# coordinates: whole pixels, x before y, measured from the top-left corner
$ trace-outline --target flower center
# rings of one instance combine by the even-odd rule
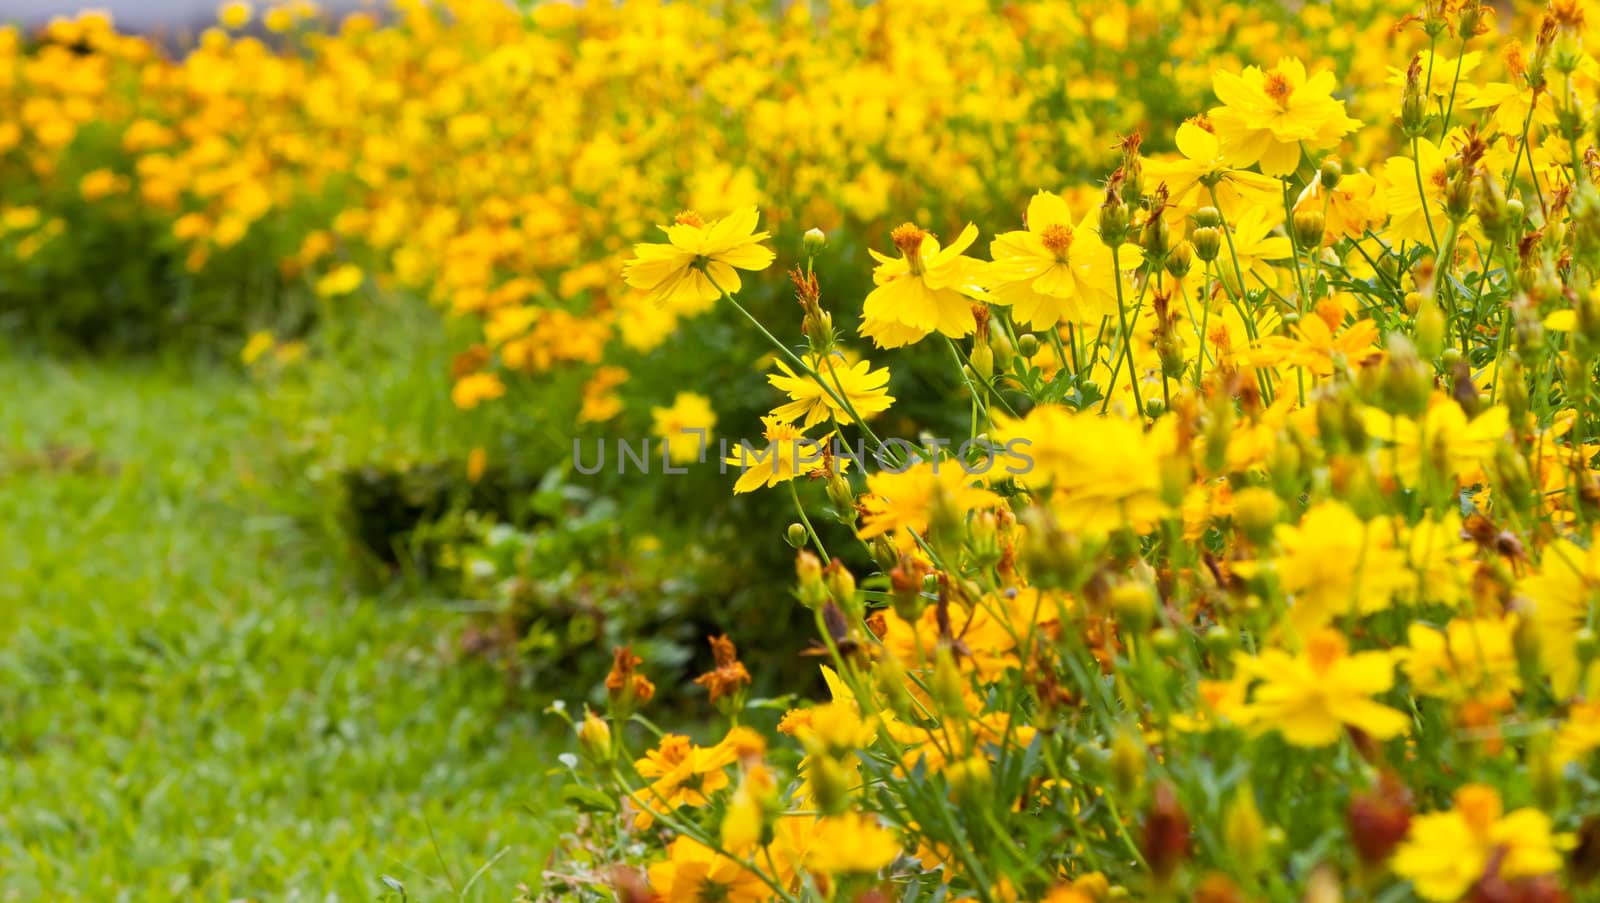
[[[1040,232],[1040,241],[1047,250],[1055,256],[1058,261],[1065,262],[1074,237],[1072,228],[1064,224],[1055,223],[1047,226]]]
[[[1319,674],[1326,673],[1332,665],[1345,655],[1346,647],[1343,636],[1331,631],[1324,631],[1310,638],[1307,644],[1307,653],[1314,671]]]
[[[699,214],[691,210],[680,212],[675,218],[675,223],[681,225],[688,225],[696,228],[700,228],[704,226],[704,221]]]
[[[892,242],[905,258],[912,274],[920,275],[922,271],[922,262],[920,256],[921,245],[928,233],[913,223],[907,222],[895,228],[891,233]]]
[[[1263,88],[1266,94],[1281,107],[1284,106],[1291,92],[1291,88],[1285,76],[1275,70],[1267,74]]]

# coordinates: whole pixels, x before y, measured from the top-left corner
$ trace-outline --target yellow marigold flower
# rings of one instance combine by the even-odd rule
[[[1116,313],[1116,280],[1120,278],[1110,249],[1099,239],[1097,211],[1091,209],[1074,227],[1068,203],[1056,194],[1041,191],[1030,201],[1026,213],[1026,229],[1002,233],[992,242],[990,272],[992,302],[1011,306],[1016,319],[1038,329],[1054,328],[1059,322],[1094,323]],[[1123,270],[1136,269],[1144,260],[1139,246],[1125,243],[1117,258]]]
[[[1407,486],[1417,486],[1422,477],[1424,463],[1435,474],[1449,477],[1454,484],[1466,485],[1480,481],[1483,465],[1493,459],[1496,450],[1510,434],[1509,412],[1498,405],[1469,420],[1460,405],[1442,393],[1436,393],[1431,400],[1430,407],[1420,420],[1393,416],[1376,408],[1368,408],[1363,413],[1363,422],[1368,435],[1393,444],[1376,455],[1379,466],[1389,467]]]
[[[465,375],[456,380],[452,388],[451,395],[452,402],[459,408],[465,410],[477,407],[481,402],[502,397],[506,391],[505,385],[495,373],[479,372]]]
[[[873,340],[881,349],[909,345],[936,331],[954,339],[972,334],[977,326],[970,299],[982,297],[983,262],[961,255],[977,237],[977,228],[970,223],[950,246],[941,248],[936,236],[908,222],[894,229],[891,238],[902,256],[894,259],[875,250],[869,251],[878,264],[872,276],[876,287],[865,299],[860,334]]]
[[[1562,867],[1562,859],[1549,817],[1538,809],[1524,808],[1503,815],[1500,793],[1490,786],[1474,784],[1462,787],[1455,793],[1455,809],[1414,817],[1405,843],[1397,850],[1391,864],[1397,874],[1411,881],[1419,897],[1438,903],[1451,903],[1461,898],[1484,873],[1492,861],[1497,862],[1497,875],[1506,878],[1531,877],[1553,873]]]
[[[662,227],[669,243],[639,243],[634,246],[635,257],[624,264],[624,279],[629,286],[648,292],[652,301],[659,304],[691,304],[716,300],[724,292],[731,294],[738,292],[742,285],[737,270],[760,271],[772,263],[774,252],[759,243],[769,237],[768,232],[755,232],[759,216],[755,207],[745,207],[722,219],[706,222],[692,212],[680,213],[673,225]]]
[[[1594,542],[1586,549],[1567,539],[1559,539],[1545,548],[1538,571],[1523,579],[1517,589],[1538,639],[1541,664],[1550,675],[1552,687],[1558,698],[1570,698],[1578,689],[1581,665],[1577,645],[1577,633],[1589,623],[1596,593],[1600,588],[1600,542]],[[1590,664],[1587,684],[1592,692],[1600,685],[1600,662]]]
[[[735,860],[716,852],[687,836],[679,836],[669,847],[667,860],[648,866],[649,886],[664,903],[704,903],[711,900],[720,903],[757,903],[770,897],[770,890],[760,876]]]
[[[868,419],[888,409],[895,399],[886,392],[890,373],[887,367],[873,371],[866,360],[853,360],[842,352],[824,356],[809,353],[804,360],[825,382],[831,394],[809,376],[798,375],[781,358],[775,363],[780,373],[768,375],[768,382],[788,395],[792,401],[775,409],[771,414],[783,422],[793,422],[802,418],[801,428],[808,428],[830,418],[845,420],[851,419],[850,411],[834,399],[834,395],[841,396],[862,419]]]
[[[734,487],[735,494],[750,492],[762,487],[770,488],[821,468],[832,433],[817,439],[806,437],[801,429],[771,416],[763,417],[765,446],[741,442],[735,451],[723,460],[725,464],[738,466],[742,471]]]
[[[679,392],[670,407],[657,407],[652,409],[652,434],[661,439],[666,447],[669,461],[680,464],[701,460],[717,419],[708,398],[692,392]]]
[[[938,507],[964,517],[967,511],[1003,505],[1003,500],[992,492],[975,485],[982,478],[966,472],[958,461],[922,462],[901,472],[883,471],[867,476],[868,495],[859,502],[865,516],[857,537],[865,539],[906,530],[925,533]]]
[[[1400,661],[1414,692],[1457,701],[1469,698],[1499,695],[1520,689],[1514,638],[1518,622],[1515,614],[1506,618],[1454,619],[1441,630],[1415,623],[1409,628],[1407,648],[1399,652]]]
[[[1268,650],[1256,658],[1243,657],[1237,665],[1245,673],[1262,681],[1254,689],[1250,702],[1236,714],[1253,730],[1278,732],[1292,745],[1307,747],[1325,746],[1338,740],[1346,727],[1355,728],[1380,741],[1404,733],[1409,723],[1405,714],[1374,701],[1371,697],[1389,690],[1393,682],[1393,657],[1384,651],[1349,654],[1343,634],[1325,629],[1309,636],[1304,653],[1295,656],[1278,649]]]
[[[353,264],[347,263],[340,265],[316,281],[315,290],[318,295],[325,298],[339,297],[355,291],[361,284],[364,278],[364,274],[361,268]]]
[[[1181,156],[1166,160],[1145,161],[1144,171],[1147,184],[1165,184],[1168,190],[1169,216],[1181,218],[1202,207],[1215,206],[1232,222],[1251,209],[1278,210],[1282,205],[1282,188],[1278,180],[1240,168],[1224,155],[1210,119],[1199,115],[1179,125],[1175,134],[1175,143]]]
[[[1259,162],[1262,173],[1271,176],[1288,175],[1298,167],[1302,147],[1313,150],[1335,147],[1343,136],[1361,125],[1346,115],[1343,101],[1333,99],[1331,95],[1336,86],[1332,73],[1324,71],[1308,77],[1304,64],[1296,58],[1284,58],[1268,71],[1252,65],[1239,74],[1219,70],[1213,77],[1213,88],[1222,105],[1209,113],[1225,155],[1241,167]]]

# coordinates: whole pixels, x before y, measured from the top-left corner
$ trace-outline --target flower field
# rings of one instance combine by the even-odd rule
[[[178,357],[242,384],[276,439],[250,451],[249,475],[293,521],[322,525],[352,569],[449,605],[450,687],[482,738],[445,759],[474,777],[472,806],[494,808],[507,726],[536,721],[563,752],[528,767],[565,813],[536,845],[549,856],[424,885],[388,877],[372,894],[668,903],[1038,901],[1565,903],[1600,896],[1600,128],[1600,5],[1334,0],[1297,5],[1193,2],[550,3],[406,0],[339,17],[306,3],[229,3],[179,51],[92,14],[0,33],[0,311],[33,355]],[[302,886],[278,875],[228,886],[264,898]],[[476,850],[474,819],[455,813],[452,842]]]

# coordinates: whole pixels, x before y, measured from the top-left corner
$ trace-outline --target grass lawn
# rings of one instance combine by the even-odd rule
[[[255,387],[241,376],[145,364],[61,363],[0,351],[0,701],[0,900],[372,900],[384,894],[383,874],[399,879],[413,900],[507,900],[538,874],[558,826],[550,774],[561,742],[540,737],[554,721],[508,706],[497,675],[454,653],[462,616],[427,600],[353,590],[337,544],[286,516],[274,496],[304,490],[266,485],[252,464],[276,437]]]

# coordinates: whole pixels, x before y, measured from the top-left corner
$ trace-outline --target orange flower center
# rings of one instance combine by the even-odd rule
[[[701,216],[692,210],[680,212],[675,218],[675,223],[679,225],[686,225],[698,228],[703,227],[705,223]]]
[[[911,273],[919,275],[922,271],[922,263],[920,257],[921,244],[928,233],[913,223],[906,222],[891,231],[891,240],[907,261]]]
[[[1073,230],[1069,226],[1057,223],[1046,226],[1040,233],[1040,240],[1044,247],[1058,259],[1064,261],[1073,241]]]
[[[1285,104],[1292,89],[1285,76],[1278,72],[1274,71],[1267,74],[1263,88],[1266,94],[1275,102],[1281,106]]]
[[[1307,644],[1307,653],[1314,671],[1320,674],[1327,672],[1331,666],[1344,656],[1346,649],[1345,640],[1341,635],[1332,631],[1324,631],[1310,638]]]

